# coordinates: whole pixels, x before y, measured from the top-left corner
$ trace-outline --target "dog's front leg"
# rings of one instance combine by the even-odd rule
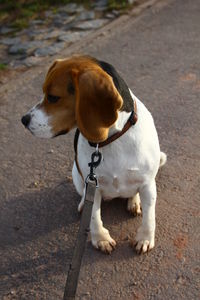
[[[142,220],[142,224],[139,228],[135,239],[136,244],[135,245],[136,251],[140,253],[144,253],[148,251],[154,247],[155,241],[155,213],[156,195],[157,197],[156,188],[156,184],[154,179],[153,181],[149,183],[149,184],[142,187],[139,192],[142,206],[142,213],[143,215]]]
[[[115,246],[116,246],[116,242],[112,239],[107,229],[103,227],[103,223],[101,219],[101,195],[100,190],[96,189],[91,219],[90,226],[91,240],[94,247],[102,251],[103,252],[110,254]]]

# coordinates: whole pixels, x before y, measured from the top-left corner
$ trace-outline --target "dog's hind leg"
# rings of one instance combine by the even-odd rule
[[[141,188],[139,192],[141,200],[143,217],[142,218],[142,224],[139,228],[135,239],[135,245],[136,251],[140,253],[144,253],[148,251],[154,247],[155,241],[155,207],[157,194],[156,189],[156,185],[155,180],[153,180]]]

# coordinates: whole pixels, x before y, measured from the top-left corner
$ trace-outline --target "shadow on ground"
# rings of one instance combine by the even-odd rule
[[[41,281],[48,280],[52,276],[63,274],[66,276],[68,267],[72,257],[75,242],[79,224],[80,218],[77,208],[80,197],[76,192],[72,184],[64,181],[60,183],[53,188],[30,192],[8,200],[2,209],[0,215],[0,225],[1,231],[0,238],[2,263],[0,269],[2,275],[1,284],[1,291],[5,292],[12,288],[16,288],[26,284],[41,283]],[[102,214],[106,229],[112,228],[115,237],[115,225],[131,221],[133,217],[126,211],[126,200],[122,199],[115,199],[112,201],[102,203]],[[93,248],[88,240],[86,257],[92,256],[95,261],[101,259],[103,254]],[[123,253],[123,249],[118,248],[115,252],[113,259],[118,261]],[[118,244],[122,239],[127,242],[120,247],[126,247],[128,242],[127,233],[122,236],[118,235]],[[129,254],[133,257],[133,251],[131,248]],[[82,264],[88,263],[87,258]]]

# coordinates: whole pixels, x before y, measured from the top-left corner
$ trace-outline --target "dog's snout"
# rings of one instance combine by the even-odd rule
[[[26,114],[26,115],[22,117],[21,121],[24,126],[27,127],[28,127],[29,124],[31,119],[31,115],[30,114]]]

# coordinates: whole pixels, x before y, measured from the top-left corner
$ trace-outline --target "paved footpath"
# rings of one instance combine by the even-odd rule
[[[110,255],[104,255],[96,250],[88,242],[84,257],[76,299],[193,299],[199,299],[199,231],[199,213],[200,126],[200,110],[199,106],[200,84],[200,67],[199,60],[200,38],[200,11],[199,0],[168,0],[159,2],[136,17],[122,17],[121,21],[98,33],[77,47],[66,49],[62,52],[62,57],[76,51],[87,53],[110,62],[118,68],[134,92],[147,106],[153,114],[158,131],[162,150],[168,154],[168,163],[157,175],[158,197],[156,216],[157,220],[156,247],[147,255],[138,256],[129,245],[129,239],[134,237],[142,218],[131,217],[126,211],[126,201],[118,200],[103,204],[103,221],[118,245],[115,251]],[[51,140],[42,140],[32,137],[20,124],[20,116],[42,96],[41,86],[50,61],[45,60],[41,65],[28,71],[0,88],[0,160],[1,164],[0,175],[0,260],[0,299],[51,300],[62,299],[67,271],[72,255],[79,223],[77,208],[79,197],[76,193],[71,180],[71,169],[73,158],[73,133]]]

